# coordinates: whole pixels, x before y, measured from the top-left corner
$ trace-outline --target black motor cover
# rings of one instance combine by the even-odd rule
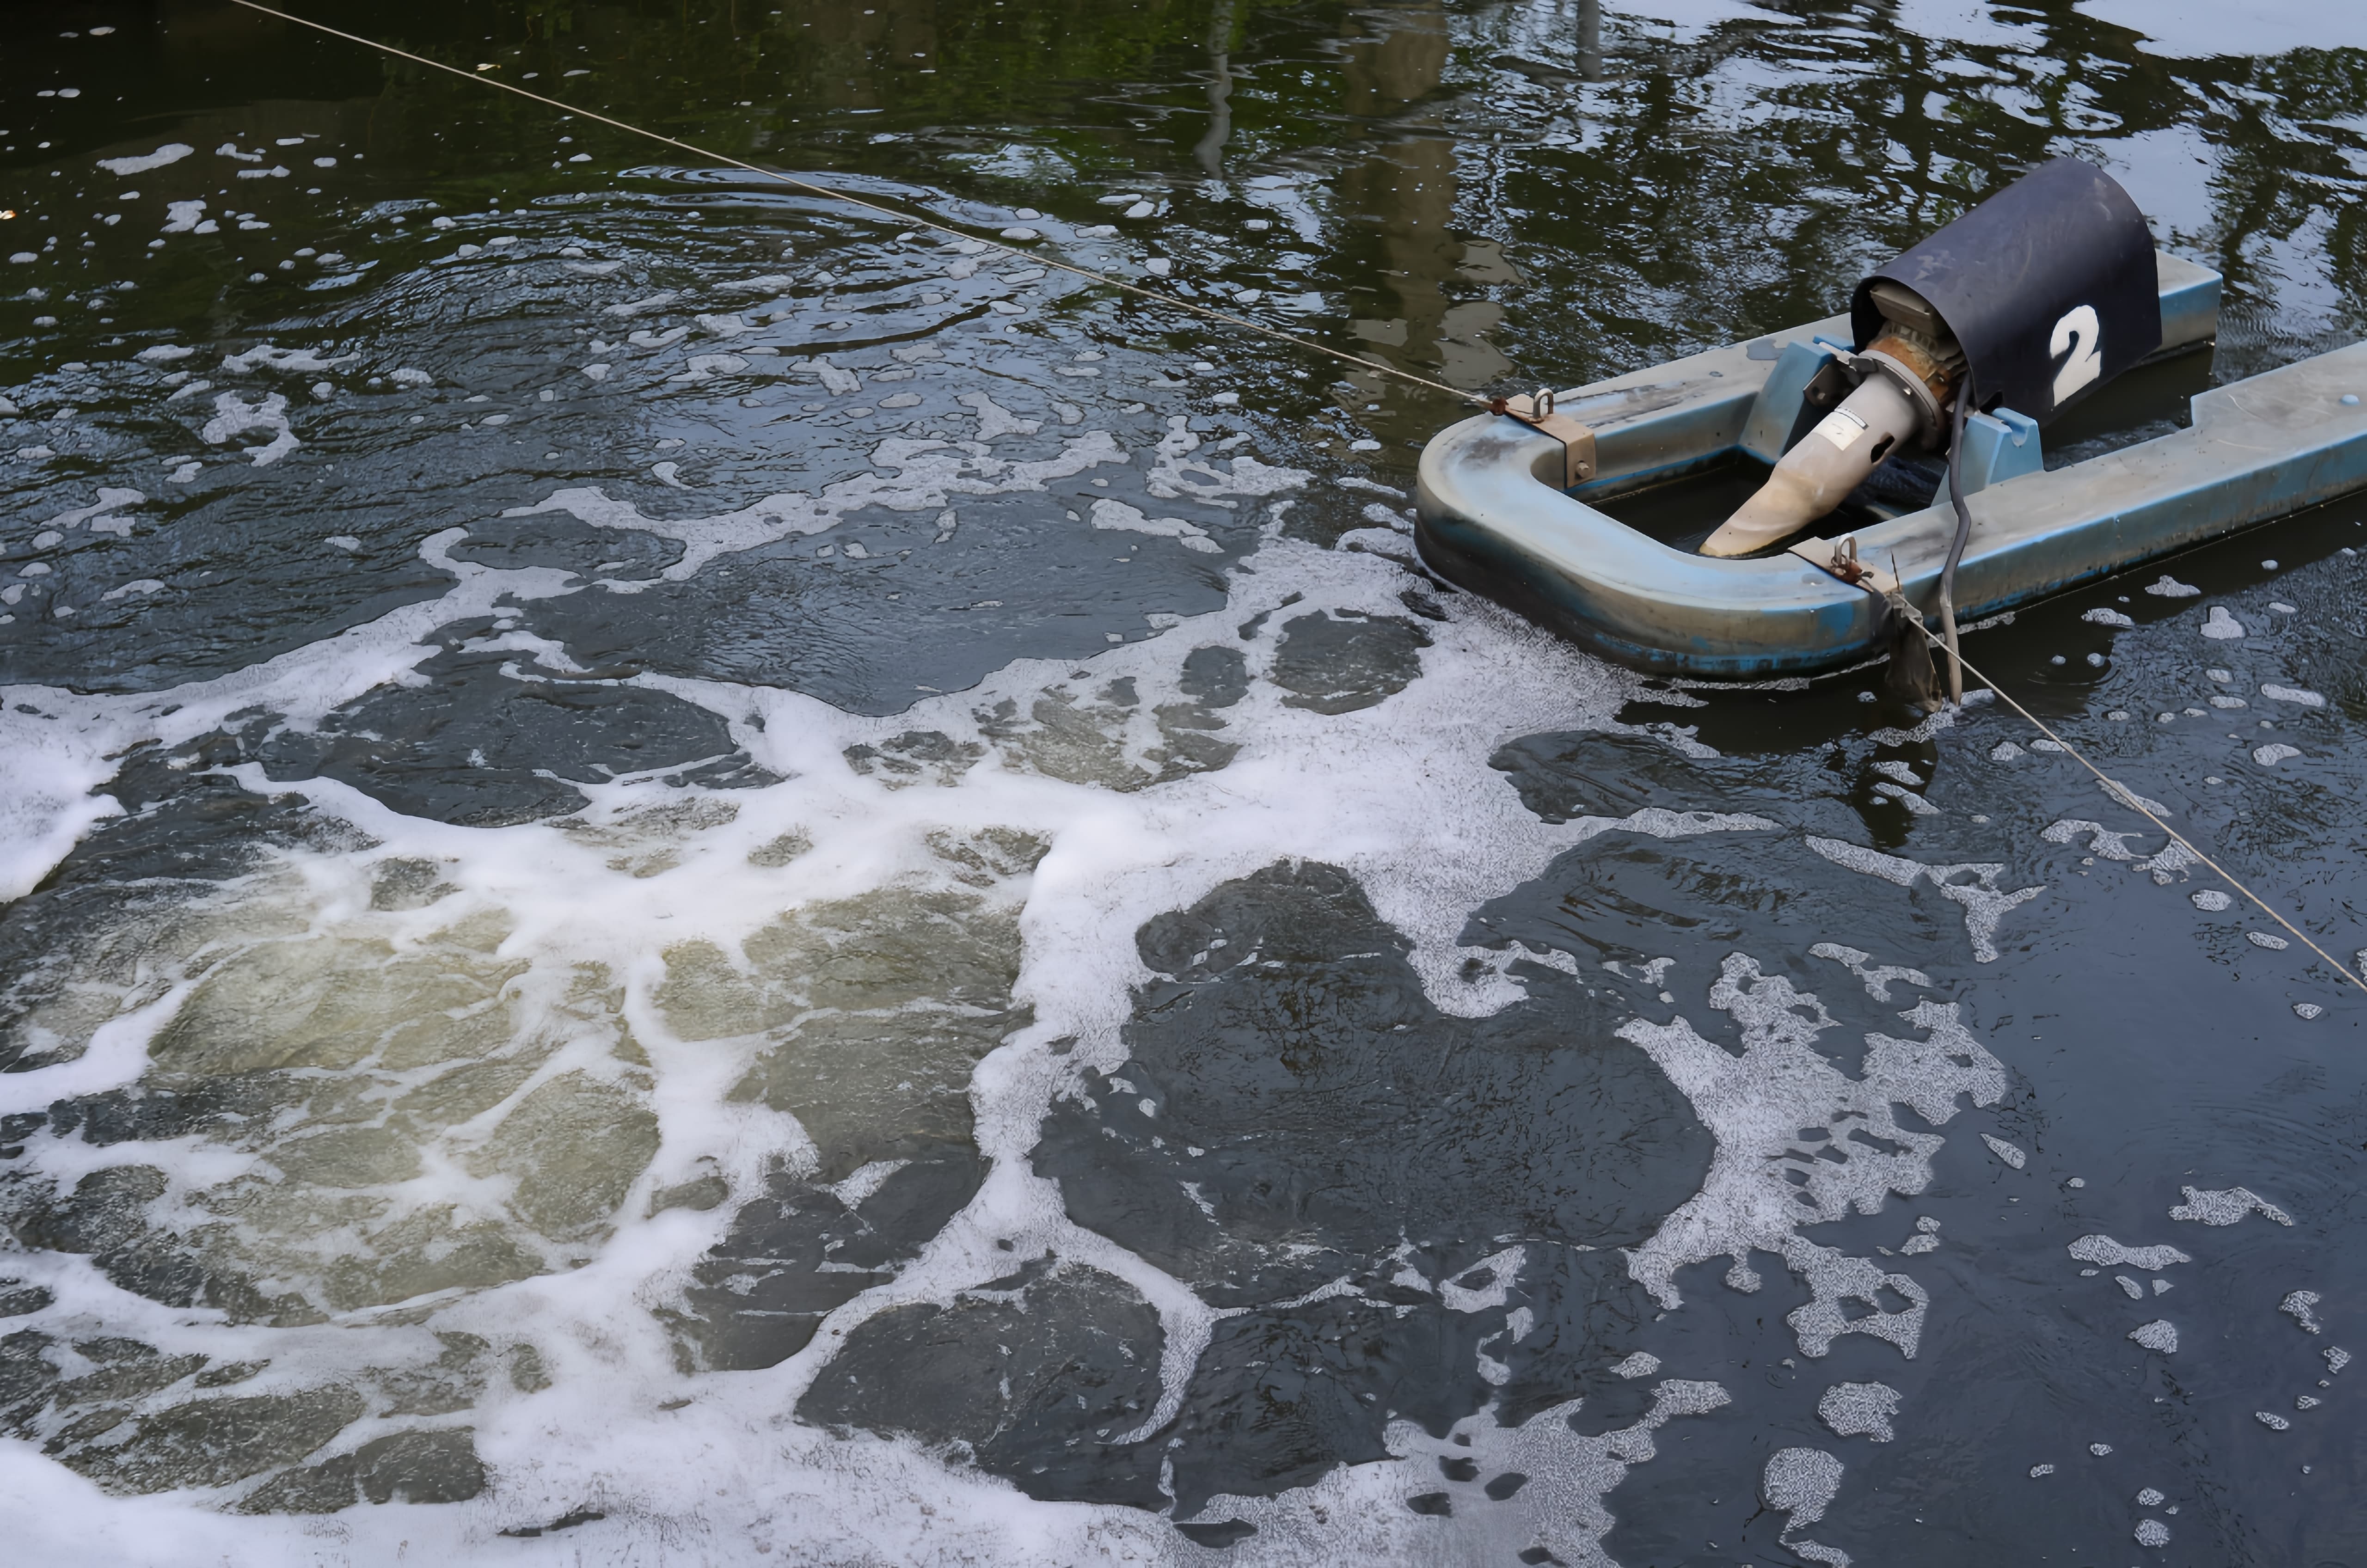
[[[2142,213],[2115,180],[2083,161],[2062,157],[2036,168],[1860,282],[1852,300],[1852,326],[1860,351],[1880,333],[1884,323],[1869,292],[1875,280],[1886,279],[1914,291],[1931,304],[1964,347],[1984,410],[2002,404],[2044,423],[2157,348],[2162,338],[2154,244]]]

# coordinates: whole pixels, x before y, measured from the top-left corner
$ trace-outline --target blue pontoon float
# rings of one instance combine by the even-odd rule
[[[2102,174],[2064,159],[2045,166],[1860,284],[1852,312],[1557,394],[1513,400],[1440,433],[1421,457],[1416,543],[1431,568],[1609,657],[1649,670],[1736,679],[1809,672],[1858,662],[1881,650],[1889,586],[1920,611],[1932,609],[1960,520],[1946,482],[1918,491],[1939,474],[1924,454],[1946,449],[1962,481],[1969,526],[1953,583],[1957,615],[1990,615],[2367,486],[2367,344],[2353,345],[2192,396],[2187,426],[2048,470],[2041,424],[2138,366],[2130,383],[2202,382],[2216,332],[2222,279],[2207,268],[2154,251],[2133,205]],[[2032,200],[2076,201],[2080,232],[2013,237],[2035,256],[2073,259],[2037,277],[2029,255],[1998,262],[1999,220],[2027,228]],[[1692,490],[1725,504],[1754,484],[1761,489],[1703,544],[1652,516],[1655,499]],[[2025,298],[2001,313],[1993,300],[2002,276]],[[1908,484],[1875,485],[1886,457]]]

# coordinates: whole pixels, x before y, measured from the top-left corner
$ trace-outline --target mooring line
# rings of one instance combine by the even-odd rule
[[[2353,985],[2367,992],[2367,980],[2337,960],[2290,920],[2149,808],[2136,794],[2107,775],[2083,754],[1968,660],[1962,660],[1965,667],[2052,741],[2093,773],[2112,798],[2138,812],[2259,908]],[[1945,648],[1944,642],[1925,627],[1925,636],[1937,647]]]
[[[1308,350],[1485,408],[1490,400],[1379,361],[1354,355],[1251,319],[1193,303],[1052,256],[1030,251],[721,153],[595,111],[251,0],[232,0],[243,7],[531,100],[719,164],[746,171],[798,190],[968,242],[980,243],[1032,264],[1049,267],[1206,319]]]

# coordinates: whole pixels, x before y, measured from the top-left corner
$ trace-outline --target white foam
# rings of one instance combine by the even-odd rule
[[[2008,1141],[1984,1132],[1980,1134],[1981,1140],[2000,1161],[2011,1168],[2019,1170],[2025,1167],[2028,1156],[2022,1149]]]
[[[147,172],[168,165],[192,154],[195,150],[187,144],[171,142],[163,145],[150,154],[99,160],[97,166],[120,176]]]
[[[1890,1421],[1897,1416],[1901,1397],[1897,1391],[1881,1382],[1842,1382],[1833,1385],[1820,1397],[1818,1406],[1818,1417],[1839,1437],[1864,1435],[1879,1444],[1892,1441],[1895,1436]]]
[[[1829,861],[1907,888],[1926,878],[1942,897],[1960,905],[1976,962],[1990,963],[2000,957],[1993,938],[2005,913],[2045,891],[2044,885],[2006,892],[1997,888],[1995,879],[2008,868],[2001,863],[1968,863],[1947,865],[1931,865],[1810,834],[1806,840],[1810,848]],[[1969,874],[1971,882],[1955,880]]]
[[[1813,1300],[1786,1317],[1806,1354],[1820,1358],[1839,1335],[1860,1332],[1889,1341],[1912,1357],[1929,1296],[1914,1280],[1813,1244],[1798,1234],[1801,1225],[1879,1210],[1886,1196],[1920,1194],[1931,1179],[1930,1159],[1945,1140],[1899,1125],[1891,1108],[1904,1103],[1933,1126],[1953,1119],[1961,1094],[1978,1105],[1994,1104],[2005,1091],[2004,1069],[1957,1021],[1955,1005],[1925,1002],[1898,1015],[1929,1038],[1919,1042],[1868,1034],[1861,1078],[1848,1078],[1816,1048],[1816,1037],[1834,1022],[1817,998],[1739,953],[1728,956],[1711,989],[1711,1006],[1732,1013],[1744,1036],[1740,1057],[1704,1039],[1682,1016],[1664,1024],[1637,1019],[1617,1032],[1649,1054],[1715,1135],[1718,1148],[1701,1191],[1668,1217],[1651,1238],[1628,1253],[1629,1272],[1667,1308],[1682,1304],[1673,1276],[1682,1268],[1722,1256],[1729,1258],[1728,1286],[1748,1292],[1760,1286],[1748,1260],[1753,1249],[1775,1253],[1810,1287]],[[1831,1128],[1829,1141],[1802,1143],[1801,1128]],[[1879,1293],[1887,1289],[1908,1304],[1889,1311]],[[1846,1300],[1874,1308],[1853,1317],[1841,1307]],[[1837,1162],[1816,1156],[1828,1144],[1847,1156]],[[1861,1127],[1879,1142],[1859,1144],[1847,1135]]]
[[[618,848],[640,806],[706,798],[646,778],[587,786],[586,828],[465,828],[405,817],[334,780],[274,782],[251,766],[229,775],[255,795],[294,795],[370,847],[286,849],[267,874],[223,888],[215,915],[331,931],[350,921],[412,943],[473,910],[508,922],[499,951],[539,985],[582,963],[606,965],[649,1060],[662,1151],[616,1217],[615,1234],[570,1271],[408,1304],[439,1327],[531,1340],[557,1382],[541,1394],[488,1399],[470,1416],[497,1484],[483,1499],[443,1509],[358,1509],[336,1519],[338,1547],[361,1561],[481,1556],[494,1529],[605,1504],[605,1534],[498,1544],[528,1562],[590,1551],[731,1558],[764,1541],[792,1561],[1081,1561],[1178,1552],[1167,1521],[1127,1508],[1039,1504],[908,1443],[832,1436],[781,1420],[846,1330],[889,1305],[940,1300],[1009,1272],[1008,1239],[1126,1280],[1159,1312],[1168,1348],[1147,1432],[1172,1417],[1220,1314],[1116,1240],[1077,1228],[1028,1158],[1051,1100],[1087,1068],[1114,1069],[1145,967],[1128,937],[1146,921],[1286,856],[1342,864],[1407,941],[1425,993],[1445,1013],[1480,1017],[1522,997],[1515,953],[1462,946],[1468,914],[1596,837],[1771,831],[1764,818],[1653,807],[1624,818],[1541,823],[1488,763],[1508,739],[1611,725],[1641,683],[1467,596],[1430,624],[1421,678],[1371,707],[1331,716],[1292,705],[1263,679],[1224,717],[1240,750],[1221,772],[1156,781],[1157,705],[1177,696],[1183,654],[1206,641],[1241,649],[1253,677],[1271,671],[1281,621],[1245,641],[1237,627],[1273,612],[1401,615],[1405,574],[1381,559],[1280,538],[1271,501],[1307,477],[1247,457],[1214,458],[1179,419],[1145,463],[1153,493],[1236,512],[1259,546],[1220,609],[1081,662],[1025,660],[895,716],[862,719],[787,690],[650,676],[634,682],[712,711],[779,784],[730,793],[736,816],[644,854]],[[668,948],[704,940],[730,951],[784,910],[946,875],[930,835],[1017,828],[1051,842],[1040,865],[991,894],[1018,919],[1025,944],[1014,998],[1036,1020],[980,1064],[970,1089],[987,1183],[909,1268],[834,1312],[808,1348],[770,1371],[685,1381],[651,1308],[719,1236],[730,1211],[644,1213],[654,1186],[713,1168],[746,1194],[769,1163],[810,1157],[790,1118],[725,1100],[753,1045],[677,1040],[652,998]],[[1806,1240],[1799,1229],[1925,1190],[1941,1137],[1895,1122],[1897,1102],[1935,1124],[2003,1094],[2004,1071],[1942,1002],[1900,1013],[1918,1039],[1870,1035],[1854,1079],[1815,1048],[1831,1021],[1811,995],[1735,953],[1708,990],[1747,1041],[1738,1060],[1678,1021],[1621,1032],[1664,1066],[1718,1141],[1710,1181],[1628,1263],[1669,1306],[1683,1264],[1730,1252],[1740,1282],[1752,1246],[1776,1252],[1812,1296],[1788,1321],[1809,1356],[1859,1332],[1913,1355],[1929,1295],[1913,1279]],[[158,693],[101,697],[20,688],[0,715],[2,890],[29,888],[102,814],[110,754],[145,739],[177,746],[255,706],[300,731],[361,694],[417,681],[437,628],[533,599],[595,590],[558,568],[495,570],[455,554],[457,528],[428,539],[421,558],[453,577],[447,593],[241,671]],[[949,534],[952,497],[1022,493],[1130,456],[1106,433],[1085,431],[1033,464],[939,441],[888,441],[855,479],[670,523],[593,490],[565,490],[512,517],[555,511],[682,541],[677,580],[733,551],[827,528],[865,505],[933,513]],[[1481,1463],[1529,1475],[1502,1527],[1575,1562],[1599,1559],[1607,1495],[1669,1419],[1726,1404],[1716,1384],[1664,1381],[1637,1425],[1591,1438],[1570,1431],[1568,1404],[1505,1427],[1489,1410],[1458,1427]],[[1217,1499],[1203,1514],[1258,1522],[1238,1562],[1415,1559],[1439,1529],[1400,1500],[1437,1483],[1438,1439],[1399,1422],[1380,1459],[1272,1498]],[[317,1522],[225,1517],[174,1497],[108,1503],[79,1545],[130,1562],[165,1538],[261,1564],[312,1561]],[[132,1082],[181,994],[169,990],[98,1029],[79,1060],[0,1078],[7,1110]],[[1143,702],[1104,720],[1114,784],[1082,775],[978,715],[1135,681]],[[425,1337],[391,1314],[298,1332],[182,1325],[213,1353],[268,1345],[279,1375],[369,1365]],[[850,767],[845,752],[922,728],[980,748],[985,761],[938,787],[895,789]],[[393,856],[436,863],[456,891],[428,911],[368,913],[369,868]],[[1450,1308],[1501,1311],[1530,1249],[1510,1245],[1487,1285],[1436,1287]],[[1929,867],[1880,856],[1891,882],[1989,894],[1996,867]],[[52,1461],[0,1449],[0,1487],[81,1498]],[[221,400],[217,442],[259,423],[294,443],[275,400]],[[173,1168],[176,1196],[226,1156],[187,1142],[136,1149]],[[1838,1166],[1796,1143],[1806,1126],[1874,1134]],[[1833,948],[1873,996],[1926,976]],[[786,865],[753,865],[749,854],[794,828],[813,846]],[[456,1171],[430,1171],[422,1192],[494,1205]],[[40,1159],[120,1161],[130,1152],[51,1140]],[[558,651],[516,633],[499,644],[557,669]],[[1805,1202],[1779,1173],[1785,1155],[1807,1175]],[[885,1179],[877,1163],[839,1184]]]
[[[2190,1186],[2182,1188],[2187,1201],[2169,1210],[2173,1220],[2191,1221],[2213,1226],[2232,1225],[2254,1212],[2280,1225],[2290,1226],[2294,1223],[2289,1214],[2243,1187],[2219,1190],[2201,1190]]]
[[[1933,981],[1920,969],[1892,965],[1870,965],[1872,955],[1863,951],[1830,942],[1818,942],[1809,949],[1810,955],[1840,962],[1858,976],[1874,1000],[1886,1003],[1891,1000],[1889,984],[1900,979],[1920,988],[1932,989]]]
[[[2164,1355],[2175,1353],[2180,1344],[2176,1327],[2165,1319],[2157,1319],[2130,1331],[2126,1337],[2144,1348]]]
[[[606,307],[604,313],[612,316],[629,318],[663,309],[679,297],[678,291],[666,291],[632,301],[619,303]]]
[[[0,756],[6,756],[9,787],[0,791],[0,902],[13,901],[31,892],[85,831],[100,821],[121,813],[119,803],[97,791],[114,773],[114,765],[102,759],[104,722],[85,715],[52,714],[35,694],[22,692],[0,711]]]
[[[273,438],[265,445],[243,448],[255,467],[270,466],[301,445],[292,432],[287,414],[287,399],[283,394],[272,393],[251,405],[236,393],[223,392],[215,399],[216,412],[200,432],[202,439],[214,446],[253,428],[271,431]]]
[[[315,374],[334,370],[354,362],[360,356],[350,355],[323,359],[307,349],[282,349],[266,343],[241,354],[224,356],[221,370],[235,374],[245,374],[259,368],[295,374]]]
[[[2191,1262],[2191,1258],[2178,1248],[2166,1245],[2131,1248],[2106,1235],[2090,1234],[2069,1244],[2068,1252],[2075,1259],[2104,1267],[2125,1265],[2148,1271],[2156,1271],[2178,1264]]]
[[[2101,823],[2084,819],[2062,819],[2052,824],[2040,834],[2044,841],[2053,843],[2069,843],[2083,836],[2088,837],[2090,852],[2095,857],[2116,862],[2135,862],[2138,857],[2126,847],[2126,840],[2140,836],[2135,831],[2121,832],[2106,829]]]
[[[2174,815],[2167,806],[2160,802],[2143,795],[2116,782],[2106,780],[2099,782],[2099,787],[2110,797],[2123,805],[2161,818]]]
[[[956,401],[976,412],[980,425],[976,439],[988,443],[1005,434],[1035,435],[1042,427],[1040,421],[1025,419],[1000,406],[985,392],[961,394]]]
[[[1778,1537],[1782,1544],[1805,1560],[1827,1563],[1832,1568],[1846,1568],[1851,1560],[1846,1552],[1808,1540],[1793,1539],[1801,1529],[1821,1520],[1838,1491],[1845,1469],[1838,1459],[1823,1450],[1800,1447],[1780,1449],[1767,1460],[1762,1472],[1761,1491],[1768,1508],[1788,1515],[1786,1525]]]
[[[2280,1303],[2280,1311],[2293,1317],[2298,1325],[2306,1333],[2316,1335],[2323,1333],[2323,1325],[2314,1311],[2322,1299],[2318,1292],[2305,1290],[2291,1292]]]
[[[1892,800],[1914,816],[1924,817],[1940,815],[1940,808],[1931,805],[1920,795],[1900,784],[1887,781],[1880,781],[1872,785],[1872,790],[1876,796]]]
[[[894,437],[882,442],[871,455],[878,468],[828,485],[817,494],[797,491],[775,493],[730,513],[674,520],[649,517],[631,501],[614,499],[599,489],[562,489],[535,506],[510,510],[503,515],[515,518],[564,511],[597,527],[641,531],[682,542],[685,553],[661,574],[669,581],[687,580],[718,557],[830,529],[849,514],[873,506],[901,512],[940,511],[955,497],[1042,491],[1050,479],[1070,477],[1100,465],[1126,463],[1127,456],[1105,432],[1067,439],[1058,457],[1014,463],[938,441]],[[633,582],[608,582],[602,586],[615,592],[637,592]]]
[[[94,504],[60,513],[48,520],[44,526],[61,534],[86,525],[92,532],[129,534],[130,524],[109,515],[121,510],[144,504],[144,493],[135,490],[101,486]]]
[[[1097,529],[1127,531],[1157,537],[1175,538],[1189,549],[1215,553],[1222,547],[1199,526],[1181,518],[1150,518],[1138,508],[1105,498],[1094,501],[1090,510],[1091,524]]]

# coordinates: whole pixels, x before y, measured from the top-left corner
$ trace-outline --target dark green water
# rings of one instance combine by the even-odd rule
[[[1795,690],[1672,689],[1597,663],[1411,568],[1405,492],[1448,400],[223,4],[16,6],[0,75],[0,1517],[31,1556],[96,1562],[1489,1562],[2367,1563],[2360,1409],[2367,1098],[2360,995],[1992,703],[1922,724],[1861,671]],[[304,6],[306,16],[672,136],[1482,391],[1575,385],[1829,314],[1860,275],[2039,159],[2085,155],[2121,177],[2167,247],[2225,274],[2219,383],[2356,341],[2367,318],[2367,35],[2336,7],[1912,5],[1563,5],[552,4]],[[2271,525],[1981,630],[1972,656],[2346,963],[2361,948],[2366,506],[2346,502]]]

